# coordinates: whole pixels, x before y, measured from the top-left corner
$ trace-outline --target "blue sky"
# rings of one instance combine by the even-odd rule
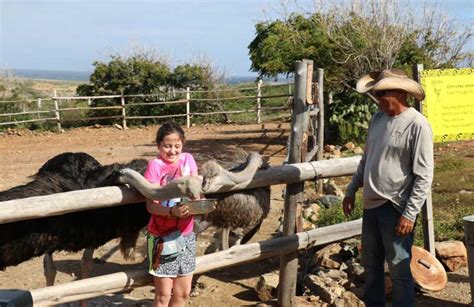
[[[278,16],[279,0],[122,0],[0,0],[0,66],[21,69],[93,71],[92,63],[97,60],[106,60],[112,52],[124,52],[132,43],[157,49],[162,54],[172,59],[173,63],[187,62],[196,57],[205,55],[219,68],[231,76],[247,76],[252,74],[249,70],[250,64],[247,47],[254,36],[255,22]],[[464,22],[471,22],[474,18],[474,0],[446,0],[445,4],[450,13]],[[300,5],[313,2],[309,0],[299,0]]]

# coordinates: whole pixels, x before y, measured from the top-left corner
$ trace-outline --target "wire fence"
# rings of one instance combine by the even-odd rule
[[[150,94],[87,96],[60,96],[56,94],[52,97],[24,100],[0,101],[0,130],[10,127],[39,128],[49,130],[56,129],[61,132],[66,127],[78,126],[94,124],[118,124],[125,128],[130,124],[146,124],[152,122],[157,123],[164,119],[180,119],[189,127],[195,122],[254,122],[259,123],[270,120],[278,116],[287,116],[291,108],[289,103],[291,99],[294,85],[293,83],[263,85],[260,81],[253,87],[236,87],[205,91],[201,90],[192,91],[188,88],[180,91],[170,90],[162,93]]]

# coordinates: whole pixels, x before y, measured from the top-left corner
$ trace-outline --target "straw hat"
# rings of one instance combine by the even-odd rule
[[[403,70],[396,68],[392,68],[381,71],[372,72],[362,77],[357,83],[356,89],[360,93],[365,93],[369,91],[394,90],[400,90],[409,93],[418,100],[422,100],[426,97],[423,89],[419,83],[409,78]]]

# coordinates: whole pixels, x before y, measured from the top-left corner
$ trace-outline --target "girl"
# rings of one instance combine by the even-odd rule
[[[154,276],[155,294],[153,306],[184,306],[189,296],[191,289],[192,276],[195,269],[195,236],[193,232],[193,217],[189,215],[187,205],[177,206],[179,198],[160,202],[147,199],[147,210],[152,214],[147,228],[148,232],[147,238],[148,246],[149,273]],[[182,176],[197,175],[197,168],[196,163],[192,155],[181,151],[185,141],[184,130],[175,123],[165,123],[159,129],[156,136],[156,142],[159,152],[158,157],[150,161],[145,174],[145,178],[152,183],[158,183],[164,186],[169,182]],[[160,238],[178,229],[184,237],[186,247],[183,253],[173,260],[164,259],[156,252],[160,243]]]

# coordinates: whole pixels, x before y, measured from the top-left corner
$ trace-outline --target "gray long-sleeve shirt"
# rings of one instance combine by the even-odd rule
[[[358,188],[363,186],[364,209],[376,208],[389,200],[395,204],[395,208],[405,217],[413,222],[424,203],[431,186],[433,175],[433,139],[431,127],[426,118],[413,108],[409,108],[397,116],[390,116],[380,111],[376,112],[372,117],[369,127],[365,150],[361,161],[346,191],[346,196],[354,197]]]

